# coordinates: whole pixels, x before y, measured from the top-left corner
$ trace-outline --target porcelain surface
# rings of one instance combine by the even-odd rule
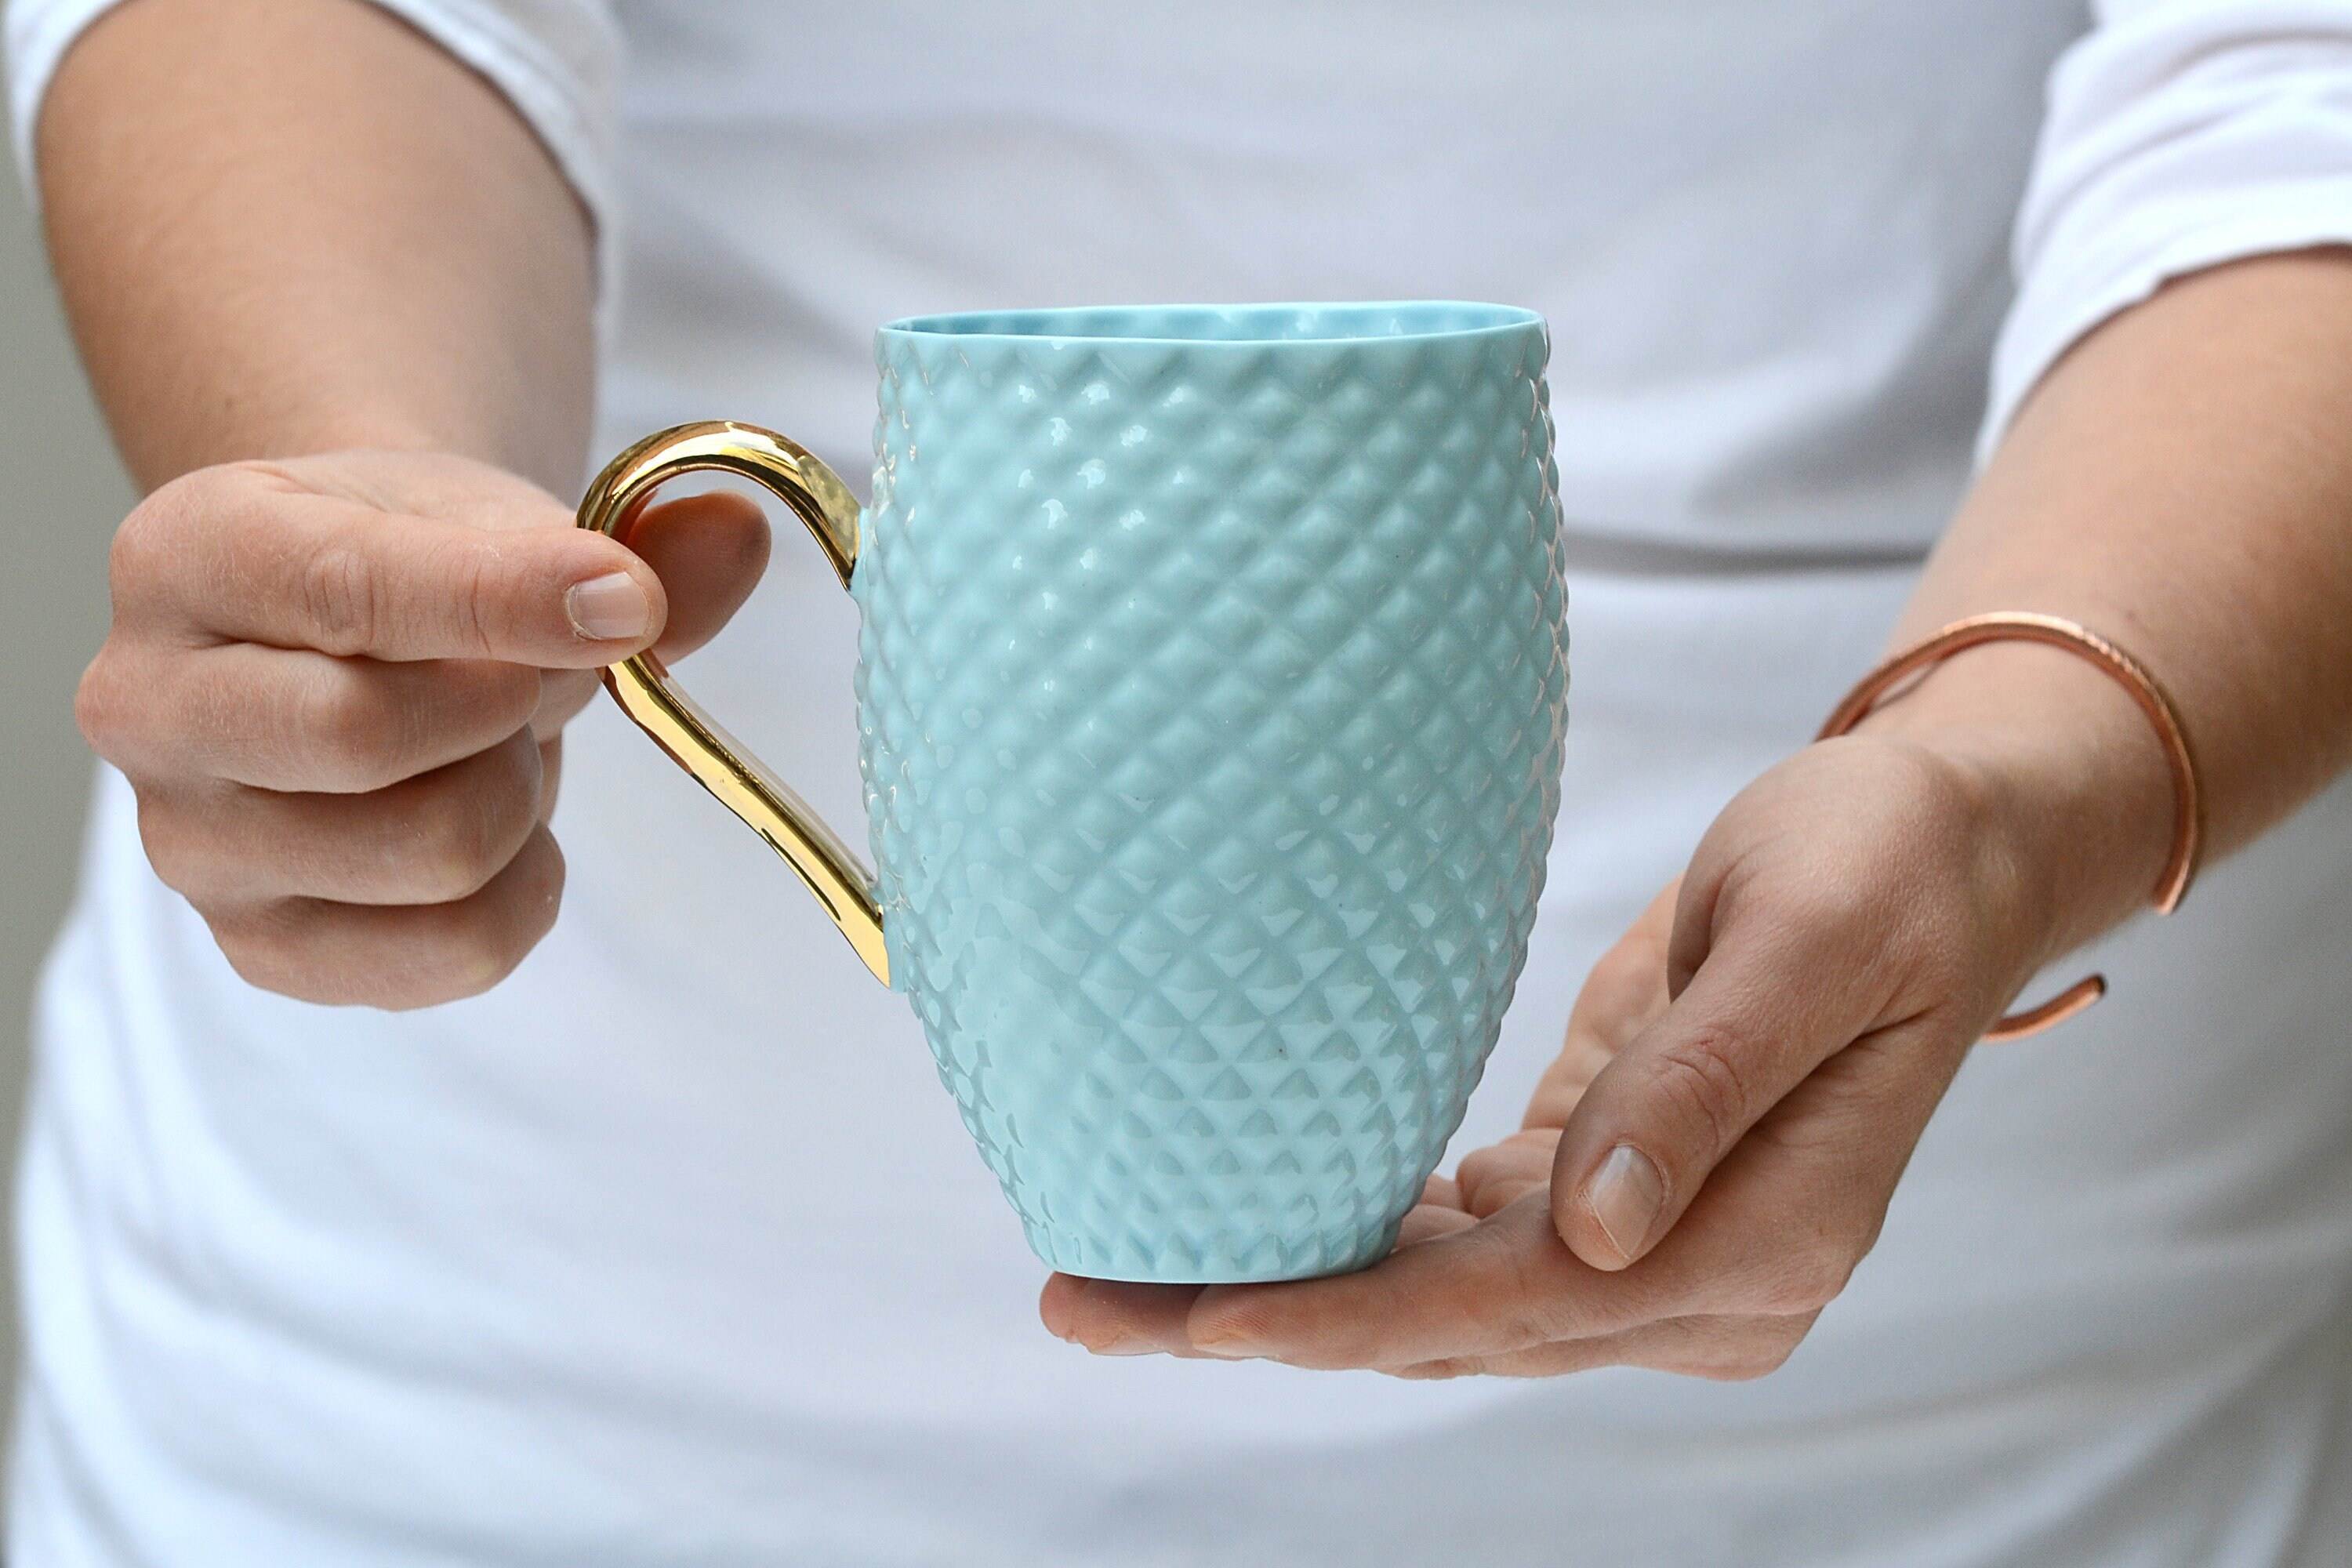
[[[1559,798],[1568,665],[1542,321],[1525,310],[1440,303],[1019,312],[918,319],[882,329],[876,482],[852,588],[861,611],[861,761],[893,985],[908,993],[963,1118],[1045,1263],[1081,1275],[1167,1281],[1276,1279],[1353,1268],[1382,1256],[1465,1110],[1523,964]]]

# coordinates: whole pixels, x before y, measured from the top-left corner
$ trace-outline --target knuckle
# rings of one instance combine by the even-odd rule
[[[301,1000],[326,1003],[345,1000],[334,983],[338,977],[310,958],[299,927],[275,910],[247,910],[237,911],[201,910],[223,955],[240,978],[257,988]]]
[[[435,903],[458,902],[473,896],[489,883],[502,868],[484,833],[459,827],[429,835],[430,849],[411,870],[412,891],[422,900]]]
[[[1869,882],[1826,874],[1816,874],[1796,879],[1772,890],[1770,916],[1791,932],[1802,933],[1813,942],[1843,943],[1856,937],[1867,938],[1877,929],[1885,910],[1874,908],[1868,894]]]
[[[1385,1375],[1405,1381],[1448,1381],[1486,1374],[1490,1370],[1482,1359],[1472,1357],[1453,1357],[1382,1370]]]
[[[446,999],[479,994],[499,983],[518,966],[552,926],[560,900],[563,877],[562,860],[549,840],[549,854],[520,854],[493,886],[462,902],[443,906],[448,916],[438,945],[436,968]]]
[[[160,491],[129,513],[115,532],[108,553],[109,582],[118,611],[137,600],[145,589],[161,579],[165,571],[167,526],[158,517],[165,492]]]
[[[134,710],[126,699],[134,688],[125,678],[124,655],[110,638],[85,670],[75,690],[74,710],[77,727],[94,751],[111,761],[119,758]]]
[[[530,666],[491,660],[452,660],[439,667],[448,671],[449,706],[491,715],[503,733],[510,735],[533,723],[540,712],[547,687],[541,671]]]
[[[1618,1314],[1565,1296],[1558,1288],[1543,1257],[1516,1244],[1495,1226],[1486,1226],[1462,1233],[1465,1247],[1485,1252],[1486,1261],[1470,1266],[1491,1270],[1499,1286],[1476,1310],[1488,1342],[1518,1351],[1614,1326]]]
[[[212,858],[208,838],[199,825],[199,820],[153,791],[140,788],[136,793],[138,826],[143,849],[158,878],[167,886],[195,901],[199,897],[206,880],[205,874]]]
[[[1588,983],[1616,991],[1634,993],[1664,975],[1665,959],[1662,944],[1628,936],[1612,946],[1594,963]]]
[[[1783,1367],[1808,1333],[1816,1313],[1726,1320],[1691,1329],[1683,1353],[1668,1358],[1668,1369],[1718,1382],[1748,1382],[1765,1377]]]
[[[1740,1380],[1749,1381],[1770,1374],[1786,1365],[1809,1331],[1813,1317],[1809,1314],[1790,1323],[1775,1325],[1750,1346],[1738,1369]]]
[[[386,607],[381,600],[382,578],[370,553],[346,530],[317,546],[302,563],[297,581],[307,624],[313,629],[314,646],[325,652],[341,655],[356,654],[376,646],[384,625]]]
[[[1791,1249],[1783,1259],[1759,1304],[1764,1310],[1780,1315],[1818,1312],[1843,1293],[1859,1263],[1861,1253],[1840,1241],[1822,1239]]]
[[[411,749],[413,726],[403,706],[377,682],[362,678],[360,670],[333,665],[319,683],[301,719],[302,731],[297,742],[315,756],[321,787],[337,792],[359,792],[379,787],[401,776],[400,763]]]
[[[465,900],[484,889],[513,860],[527,827],[537,816],[536,785],[520,759],[513,759],[514,747],[504,747],[488,761],[487,777],[483,769],[460,768],[431,795],[419,813],[417,837],[425,847],[418,871],[425,894],[437,903]]]
[[[1505,1174],[1507,1168],[1505,1159],[1499,1151],[1490,1147],[1482,1147],[1464,1155],[1457,1165],[1455,1178],[1457,1189],[1466,1202],[1487,1183]]]
[[[1734,1358],[1709,1369],[1705,1374],[1717,1381],[1730,1382],[1753,1382],[1779,1371],[1793,1353],[1796,1344],[1792,1342],[1784,1346],[1769,1346],[1749,1349]]]
[[[127,514],[112,538],[109,559],[110,579],[119,604],[131,599],[177,569],[185,545],[191,537],[202,539],[201,520],[217,506],[218,478],[209,470],[199,470],[173,479],[145,498]]]
[[[477,552],[455,563],[452,574],[462,584],[456,600],[457,627],[471,644],[476,657],[492,658],[499,641],[498,634],[508,617],[501,611],[514,591],[495,552]]]
[[[1745,1130],[1755,1089],[1752,1066],[1756,1053],[1744,1037],[1721,1025],[1708,1025],[1664,1045],[1653,1059],[1651,1074],[1659,1094],[1717,1151],[1727,1149]]]
[[[326,997],[307,994],[281,980],[280,972],[286,967],[278,962],[269,943],[257,942],[244,928],[226,929],[216,924],[214,928],[215,942],[234,973],[245,983],[256,988],[304,1000],[325,1001]]]

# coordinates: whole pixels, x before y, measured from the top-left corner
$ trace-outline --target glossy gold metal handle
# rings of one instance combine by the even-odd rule
[[[877,979],[890,982],[881,913],[871,877],[846,845],[797,794],[678,688],[649,651],[605,669],[604,683],[621,707],[659,746],[773,847],[809,888]],[[578,512],[578,526],[622,537],[660,484],[685,472],[717,469],[748,478],[776,496],[805,524],[847,588],[858,557],[860,509],[834,471],[796,444],[770,431],[730,422],[706,422],[675,426],[648,437],[614,458],[590,487]]]

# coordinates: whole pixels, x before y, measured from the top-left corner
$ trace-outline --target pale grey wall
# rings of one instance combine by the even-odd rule
[[[132,496],[97,417],[64,329],[33,220],[26,207],[11,161],[0,174],[0,1137],[13,1152],[26,1062],[26,1023],[34,975],[68,898],[91,760],[74,726],[70,706],[74,682],[106,629],[105,554],[113,528]],[[0,1377],[13,1381],[16,1313],[12,1289],[0,1319],[5,1351]]]

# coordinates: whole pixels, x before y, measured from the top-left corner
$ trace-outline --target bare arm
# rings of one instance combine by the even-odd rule
[[[1854,741],[1817,747],[1769,773],[1727,810],[1693,863],[1666,942],[1668,990],[1692,999],[1622,1032],[1560,1109],[1558,1224],[1577,1254],[1606,1268],[1655,1247],[1738,1142],[1856,1041],[1921,1040],[1868,1111],[1872,1204],[1850,1217],[1838,1280],[1874,1234],[1880,1207],[1959,1054],[2036,970],[2147,906],[2172,839],[2172,790],[2153,728],[2116,683],[2064,652],[2011,643],[1970,650],[1874,715]],[[1937,551],[1895,637],[1899,647],[1963,616],[2005,608],[2056,613],[2100,629],[2150,667],[2174,700],[2197,757],[2210,864],[2297,808],[2352,756],[2352,252],[2327,250],[2255,258],[2189,277],[2091,333],[2042,378]],[[1665,1197],[1622,1249],[1608,1235],[1596,1175],[1612,1151],[1629,1143],[1656,1162]],[[1679,1110],[1666,1109],[1673,1079],[1715,1069],[1706,1040],[1770,1040]],[[1828,910],[1775,842],[1801,844],[1844,872]],[[1732,992],[1791,955],[1811,982],[1736,998]],[[1842,948],[1908,982],[1882,987],[1844,979],[1831,955]],[[1858,837],[1832,826],[1838,816],[1880,824]]]
[[[65,58],[44,107],[36,142],[50,249],[78,339],[129,464],[148,489],[212,462],[365,447],[450,451],[499,465],[563,494],[581,476],[593,391],[591,237],[585,216],[539,141],[495,89],[388,14],[357,0],[134,0],[102,17]]]
[[[2039,608],[2101,628],[2151,666],[2176,701],[2196,752],[2206,810],[2208,860],[2242,846],[2299,805],[2352,760],[2352,252],[2327,250],[2260,258],[2191,276],[2090,335],[2042,380],[1935,555],[1896,636],[1905,642],[1961,616],[2000,607]],[[1972,653],[1882,716],[1878,728],[1938,744],[2032,746],[2044,761],[2041,862],[2064,872],[2052,879],[2060,947],[2084,940],[2144,903],[2169,843],[2170,793],[2147,724],[2105,679],[2058,653],[2014,647]]]
[[[654,641],[673,657],[716,631],[756,578],[767,536],[754,508],[725,496],[655,509],[624,546],[574,529],[560,497],[579,482],[593,390],[591,238],[585,216],[545,150],[498,92],[416,33],[361,0],[133,0],[100,21],[65,59],[39,121],[37,150],[52,252],[73,323],[120,445],[150,495],[123,524],[111,556],[114,624],[78,699],[83,731],[138,790],[142,834],[157,872],[202,912],[232,963],[253,983],[310,1000],[414,1006],[477,992],[508,973],[553,922],[563,864],[551,831],[562,726],[593,692],[593,670]]]

